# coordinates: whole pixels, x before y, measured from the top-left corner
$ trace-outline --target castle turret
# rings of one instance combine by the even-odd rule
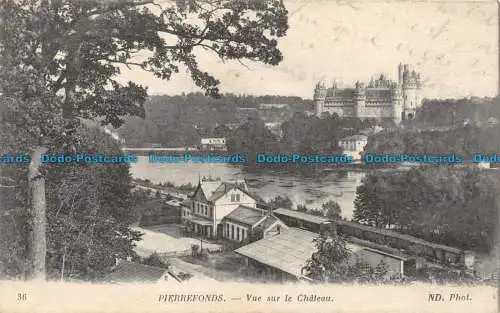
[[[393,83],[393,85],[391,85],[391,92],[392,112],[392,116],[395,123],[398,124],[401,122],[402,118],[403,109],[402,102],[402,97],[401,90],[400,86],[396,83]]]
[[[327,90],[323,84],[317,83],[314,92],[313,101],[314,99],[314,110],[316,115],[319,116],[324,112],[324,105],[326,97]]]
[[[410,71],[408,64],[405,64],[403,68],[403,80],[402,89],[403,105],[404,119],[412,119],[415,117],[416,111],[421,105],[420,92],[421,88],[421,84],[420,75],[415,71]]]
[[[403,84],[403,65],[400,63],[398,67],[398,85],[401,87]]]
[[[364,84],[358,81],[357,81],[355,85],[355,89],[353,93],[354,108],[353,116],[360,118],[364,116],[366,97],[365,88]]]

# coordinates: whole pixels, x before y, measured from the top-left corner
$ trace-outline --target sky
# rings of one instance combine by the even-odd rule
[[[473,96],[495,96],[498,92],[498,7],[494,0],[473,1],[451,0],[444,1],[310,0],[283,0],[289,12],[289,29],[286,36],[278,42],[285,59],[276,67],[245,61],[246,67],[237,62],[222,63],[215,55],[199,53],[199,62],[202,68],[216,76],[221,82],[220,91],[239,94],[299,96],[308,99],[312,99],[313,89],[317,81],[323,81],[328,85],[334,80],[341,86],[350,88],[357,80],[368,82],[372,76],[383,74],[392,79],[397,80],[397,67],[400,62],[407,64],[421,74],[424,85],[422,95],[428,98],[459,98]],[[133,80],[148,87],[150,94],[176,94],[199,91],[189,77],[188,73],[182,71],[169,81],[162,81],[147,73],[123,69],[121,80]]]

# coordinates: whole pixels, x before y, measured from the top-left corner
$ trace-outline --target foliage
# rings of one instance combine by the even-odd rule
[[[189,280],[189,279],[193,277],[193,275],[189,273],[187,273],[181,272],[176,275],[183,281]]]
[[[148,198],[141,201],[135,203],[134,207],[136,212],[140,215],[139,226],[145,226],[165,224],[179,223],[181,216],[181,208],[167,204],[161,199],[155,197],[151,199]]]
[[[445,99],[441,100],[433,99],[426,99],[416,115],[415,123],[422,127],[443,126],[454,126],[463,125],[464,121],[468,119],[470,123],[485,123],[491,117],[500,118],[499,101],[500,97],[486,98],[473,97],[466,99]]]
[[[314,240],[316,250],[306,264],[305,269],[310,277],[315,280],[326,282],[336,282],[343,281],[346,277],[348,267],[347,262],[349,258],[351,251],[348,249],[346,240],[340,236],[327,237],[325,234],[321,234],[316,238]]]
[[[380,281],[384,279],[388,273],[389,265],[382,259],[377,265],[374,270],[373,273],[375,279]]]
[[[324,215],[328,218],[336,219],[340,218],[341,213],[341,209],[339,204],[335,201],[333,200],[331,200],[323,204],[322,207],[323,212],[325,212]]]
[[[307,211],[307,213],[317,216],[324,216],[324,212],[323,210],[315,209],[311,209]]]
[[[293,203],[289,197],[283,197],[279,195],[269,201],[268,204],[272,207],[277,208],[281,208],[292,209],[293,205]]]
[[[63,108],[66,114],[88,118],[104,117],[104,123],[119,127],[122,122],[120,115],[144,115],[140,109],[146,98],[146,89],[132,82],[122,85],[116,78],[124,66],[150,72],[162,79],[169,79],[183,67],[188,70],[194,83],[209,95],[219,96],[219,80],[201,69],[195,54],[205,50],[224,60],[246,59],[276,66],[283,58],[277,46],[277,39],[286,35],[287,27],[287,12],[281,2],[271,0],[254,2],[232,1],[190,1],[187,6],[180,2],[176,5],[162,6],[152,1],[134,1],[116,0],[103,2],[98,0],[82,1],[15,1],[5,0],[2,5],[2,54],[11,71],[4,72],[3,79],[22,76],[15,72],[30,67],[35,75],[43,75],[42,88],[51,91],[53,95],[62,90],[66,93]],[[4,87],[10,93],[25,87],[31,73],[26,73],[23,85],[15,86],[16,80]]]
[[[202,253],[200,245],[196,244],[191,244],[191,256],[194,257],[201,257]]]
[[[123,259],[135,255],[133,250],[134,242],[140,239],[140,233],[131,230],[127,225],[131,220],[132,205],[129,166],[125,164],[118,165],[76,164],[54,166],[48,169],[47,178],[47,189],[48,253],[47,260],[48,278],[60,277],[64,272],[64,277],[76,279],[96,279],[102,276],[114,263],[116,257]],[[97,151],[110,155],[119,155],[120,151],[113,141],[96,129],[90,129],[81,137],[89,140],[78,147],[79,151]],[[81,133],[86,132],[82,128]]]
[[[228,151],[231,153],[240,153],[246,155],[248,158],[248,164],[256,164],[256,155],[257,151],[261,153],[264,152],[271,152],[276,151],[277,147],[276,145],[277,139],[265,126],[264,122],[259,119],[253,119],[233,131],[232,136],[226,140]]]
[[[47,278],[66,278],[92,280],[100,276],[113,266],[116,257],[123,258],[134,256],[133,247],[135,241],[139,240],[139,233],[130,230],[127,224],[133,220],[131,209],[132,204],[129,168],[127,164],[115,165],[104,165],[73,163],[74,164],[45,166],[44,170],[47,180],[46,190],[47,210]],[[26,263],[27,233],[31,226],[31,221],[25,206],[29,201],[26,170],[25,166],[2,168],[2,174],[13,178],[20,185],[16,206],[6,212],[0,219],[3,231],[2,238],[10,244],[1,248],[1,263],[5,264],[1,275],[12,278],[25,276],[27,270]],[[82,153],[93,153],[97,151],[110,155],[122,154],[113,140],[95,128],[80,127],[75,130],[81,140],[75,148]],[[53,147],[48,151],[53,154],[61,154],[65,149]],[[15,147],[15,142],[5,142]]]
[[[330,283],[346,282],[371,283],[380,283],[390,280],[387,276],[389,268],[388,264],[382,259],[374,268],[364,259],[353,253],[347,246],[346,239],[341,236],[331,236],[327,233],[323,233],[314,239],[316,250],[306,264],[305,269],[309,277],[316,281]]]
[[[498,219],[498,206],[499,202],[497,188],[500,178],[497,171],[483,171],[476,169],[446,167],[442,166],[429,168],[415,168],[408,171],[388,172],[374,172],[369,174],[358,188],[355,203],[354,220],[361,223],[382,228],[388,227],[429,241],[480,251],[489,251],[495,243],[495,231]]]
[[[287,27],[287,12],[281,1],[270,0],[254,2],[193,0],[163,7],[151,0],[72,1],[66,0],[3,0],[0,9],[0,96],[2,115],[1,140],[9,150],[29,153],[39,145],[48,148],[51,153],[72,153],[91,150],[105,153],[118,152],[101,141],[93,142],[99,137],[82,126],[89,119],[118,128],[126,115],[144,117],[143,105],[147,97],[146,88],[133,82],[119,83],[118,76],[124,66],[150,72],[159,78],[168,80],[174,74],[186,68],[195,84],[211,96],[219,96],[218,80],[200,68],[195,55],[203,50],[212,52],[222,60],[235,60],[246,59],[276,66],[283,58],[277,46],[277,39],[286,35]],[[99,277],[113,264],[116,257],[125,258],[131,255],[134,242],[139,239],[139,234],[129,229],[126,223],[130,221],[130,177],[127,166],[73,164],[73,165],[47,168],[47,214],[48,234],[47,273],[49,277],[66,277],[89,280]],[[15,179],[20,187],[17,204],[6,215],[14,222],[5,236],[9,244],[2,247],[2,270],[7,269],[9,277],[18,277],[24,270],[25,249],[26,243],[21,235],[31,228],[30,219],[25,210],[29,203],[26,168],[22,166],[7,174]]]
[[[298,97],[237,95],[231,93],[227,93],[218,98],[209,97],[197,92],[183,95],[170,96],[166,95],[153,96],[145,102],[144,106],[146,118],[142,119],[133,117],[127,118],[123,126],[117,130],[126,140],[128,146],[141,147],[147,144],[156,143],[166,147],[196,146],[200,144],[200,137],[231,137],[233,131],[227,125],[235,123],[243,124],[248,117],[246,112],[238,109],[243,108],[255,108],[262,103],[287,103],[293,106],[293,110],[306,110],[308,101]]]
[[[487,155],[497,153],[500,148],[500,140],[496,140],[500,135],[500,127],[497,125],[491,125],[487,127],[480,127],[471,124],[463,126],[458,126],[452,129],[429,129],[417,131],[400,129],[391,131],[383,131],[369,138],[369,142],[365,150],[375,153],[395,154],[399,153],[418,154],[449,155],[455,154],[467,160],[472,160],[474,154],[479,153]]]
[[[143,259],[141,263],[146,265],[164,268],[168,269],[170,266],[171,265],[167,262],[163,261],[159,254],[156,251],[149,256]]]
[[[306,205],[302,204],[298,204],[296,210],[300,212],[308,212],[308,207],[307,209]]]

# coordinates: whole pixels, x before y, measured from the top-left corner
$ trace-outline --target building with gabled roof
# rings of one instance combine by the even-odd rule
[[[342,149],[344,154],[351,156],[355,160],[359,160],[361,157],[361,155],[368,142],[368,136],[358,134],[344,138],[339,141],[339,145]]]
[[[105,280],[111,283],[163,283],[172,282],[176,284],[180,283],[182,281],[167,269],[159,267],[142,264],[124,260],[119,260],[111,272],[106,276]]]
[[[200,181],[197,186],[195,191],[191,197],[192,203],[191,214],[187,221],[193,224],[194,232],[202,236],[210,238],[223,238],[222,220],[229,214],[241,205],[249,207],[256,208],[257,201],[250,193],[244,180],[229,181],[225,181],[205,179]]]
[[[264,238],[269,235],[278,233],[283,229],[289,228],[288,226],[275,216],[272,214],[271,210],[265,210],[241,205],[226,216],[223,220],[223,238],[233,241],[242,242],[248,241],[251,232],[259,228]]]

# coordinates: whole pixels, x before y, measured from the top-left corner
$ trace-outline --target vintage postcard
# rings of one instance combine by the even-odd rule
[[[499,55],[500,3],[493,0],[392,1],[366,0],[0,0],[0,313],[33,312],[242,312],[395,312],[464,312],[499,313],[500,107]]]

